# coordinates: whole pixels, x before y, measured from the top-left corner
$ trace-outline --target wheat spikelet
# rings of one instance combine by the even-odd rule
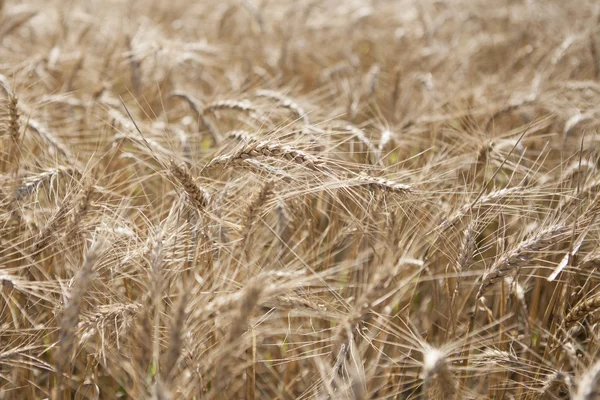
[[[409,185],[400,183],[390,180],[384,179],[386,178],[373,177],[365,175],[359,175],[355,178],[355,182],[359,185],[368,187],[372,189],[380,190],[384,192],[396,193],[401,194],[405,194],[414,193],[414,189]]]
[[[209,169],[218,166],[226,167],[232,164],[237,164],[241,163],[245,160],[261,156],[275,158],[281,158],[306,167],[312,170],[329,172],[330,170],[323,160],[316,156],[307,153],[301,150],[293,148],[290,146],[268,141],[261,141],[247,144],[234,153],[222,155],[214,158],[205,165],[204,169]]]
[[[480,299],[490,287],[494,285],[497,281],[516,269],[526,265],[534,254],[567,238],[570,231],[568,227],[561,224],[554,225],[539,231],[530,238],[521,242],[516,246],[502,255],[490,268],[483,276],[481,285],[477,294],[476,298]]]
[[[229,138],[234,139],[241,142],[252,142],[254,139],[253,135],[249,132],[244,130],[234,130],[230,132],[229,132],[227,136]]]
[[[95,192],[94,186],[90,183],[87,183],[79,195],[75,205],[74,213],[70,223],[66,230],[67,240],[77,234],[80,224],[83,219],[89,210],[92,197]]]
[[[256,109],[249,100],[238,101],[236,100],[220,100],[208,104],[202,109],[201,114],[203,116],[216,111],[231,110],[242,112],[255,113],[258,111]]]
[[[93,276],[93,269],[100,256],[104,243],[103,239],[97,238],[87,252],[82,266],[75,277],[61,315],[59,326],[60,330],[58,343],[60,352],[55,355],[55,359],[58,383],[57,385],[60,390],[63,373],[67,372],[66,368],[70,362],[74,347],[74,339],[79,319],[81,303]]]
[[[249,233],[260,209],[267,201],[271,196],[273,192],[274,182],[272,181],[266,181],[263,185],[260,191],[256,193],[252,199],[247,207],[242,214],[242,221],[243,231],[242,235],[246,241]]]
[[[129,303],[127,304],[113,304],[99,308],[90,316],[86,318],[82,318],[78,325],[78,331],[82,332],[84,337],[91,334],[92,331],[108,322],[111,322],[118,319],[124,319],[136,316],[143,306],[138,303]]]
[[[356,138],[365,145],[369,149],[369,153],[372,157],[378,154],[377,149],[370,139],[366,136],[365,132],[357,126],[353,124],[346,122],[338,122],[334,124],[333,123],[333,127],[337,127],[343,129],[343,131],[350,134]]]
[[[12,170],[12,173],[14,177],[13,188],[12,192],[14,193],[19,185],[19,178],[20,158],[21,152],[20,143],[21,139],[18,103],[18,99],[14,93],[10,93],[8,100],[8,104],[9,118],[7,132],[10,139],[9,161],[8,162]]]
[[[20,127],[19,116],[18,99],[14,93],[10,93],[8,101],[9,121],[7,132],[9,136],[12,140],[14,144],[18,145],[20,137]]]
[[[272,99],[278,102],[278,106],[291,110],[298,118],[302,119],[304,125],[310,125],[310,122],[303,108],[290,98],[279,93],[275,91],[262,89],[256,91],[255,94],[258,97],[263,97],[267,98]]]
[[[507,368],[514,367],[519,365],[519,358],[514,354],[510,352],[506,351],[499,350],[494,348],[486,348],[485,350],[477,354],[473,355],[473,359],[470,365],[478,367],[485,367],[490,365],[490,363],[499,364]]]
[[[477,222],[474,218],[468,225],[463,232],[463,236],[458,258],[457,259],[456,266],[455,270],[459,273],[466,270],[470,267],[473,257],[473,253],[476,245],[477,227]]]
[[[62,143],[45,128],[41,123],[34,119],[28,116],[27,121],[27,127],[35,132],[49,145],[59,154],[63,156],[72,166],[78,166],[74,158],[66,146]]]
[[[203,189],[195,183],[194,179],[189,173],[184,166],[179,166],[171,159],[169,172],[182,186],[187,194],[192,205],[200,212],[205,211],[210,203],[211,199],[210,193]]]
[[[442,222],[438,228],[442,232],[454,225],[472,210],[485,206],[492,205],[501,204],[502,201],[510,201],[513,195],[522,194],[524,191],[524,187],[520,186],[515,186],[517,187],[506,188],[491,192],[482,196],[478,199],[472,202],[465,204]]]
[[[184,289],[180,292],[180,296],[174,308],[174,313],[172,319],[169,335],[168,347],[164,359],[164,361],[161,365],[161,373],[164,378],[169,388],[172,384],[176,370],[176,366],[182,350],[183,340],[184,325],[187,317],[186,308],[188,301],[188,292]]]
[[[36,190],[45,183],[50,182],[51,185],[58,177],[63,175],[70,176],[73,178],[79,178],[80,176],[76,169],[70,166],[56,166],[58,167],[48,169],[40,173],[26,177],[22,179],[22,184],[16,191],[14,196],[18,199],[30,194]]]
[[[243,292],[243,294],[240,298],[237,311],[231,323],[229,333],[229,341],[232,343],[240,338],[247,329],[247,322],[254,309],[259,302],[264,290],[263,286],[256,279],[248,283]]]
[[[38,236],[32,250],[32,255],[38,255],[42,250],[48,246],[50,241],[54,235],[62,226],[65,222],[68,214],[71,210],[72,204],[72,199],[69,197],[63,201],[56,213],[49,220]]]
[[[370,68],[366,76],[366,94],[368,99],[374,96],[376,91],[378,78],[381,72],[381,68],[376,64],[373,64]]]
[[[597,294],[583,299],[573,307],[571,309],[565,318],[565,323],[568,327],[582,320],[590,314],[594,312],[600,308],[600,294]]]

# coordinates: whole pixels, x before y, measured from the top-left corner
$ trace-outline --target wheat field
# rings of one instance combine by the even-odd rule
[[[168,0],[0,0],[0,399],[320,399],[600,399],[600,4],[590,0]]]

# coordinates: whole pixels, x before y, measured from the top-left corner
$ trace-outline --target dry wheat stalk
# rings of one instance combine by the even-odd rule
[[[0,187],[0,399],[55,398],[215,399],[307,398],[323,400],[379,398],[590,399],[597,379],[599,258],[600,206],[598,175],[600,110],[598,6],[591,0],[566,1],[406,1],[161,1],[110,2],[111,7],[90,7],[91,2],[33,1],[0,0]],[[89,268],[85,259],[89,236],[110,240],[110,248]],[[135,104],[133,115],[123,105]]]

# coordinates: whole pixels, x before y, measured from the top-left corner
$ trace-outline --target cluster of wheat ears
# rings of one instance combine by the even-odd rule
[[[0,1],[0,399],[566,399],[600,399],[600,4],[591,0],[204,0],[134,1],[56,0]]]

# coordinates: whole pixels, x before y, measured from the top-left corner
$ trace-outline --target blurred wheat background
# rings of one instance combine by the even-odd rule
[[[0,399],[600,399],[600,217],[600,4],[594,1],[528,0],[210,0],[194,1],[0,0]]]

